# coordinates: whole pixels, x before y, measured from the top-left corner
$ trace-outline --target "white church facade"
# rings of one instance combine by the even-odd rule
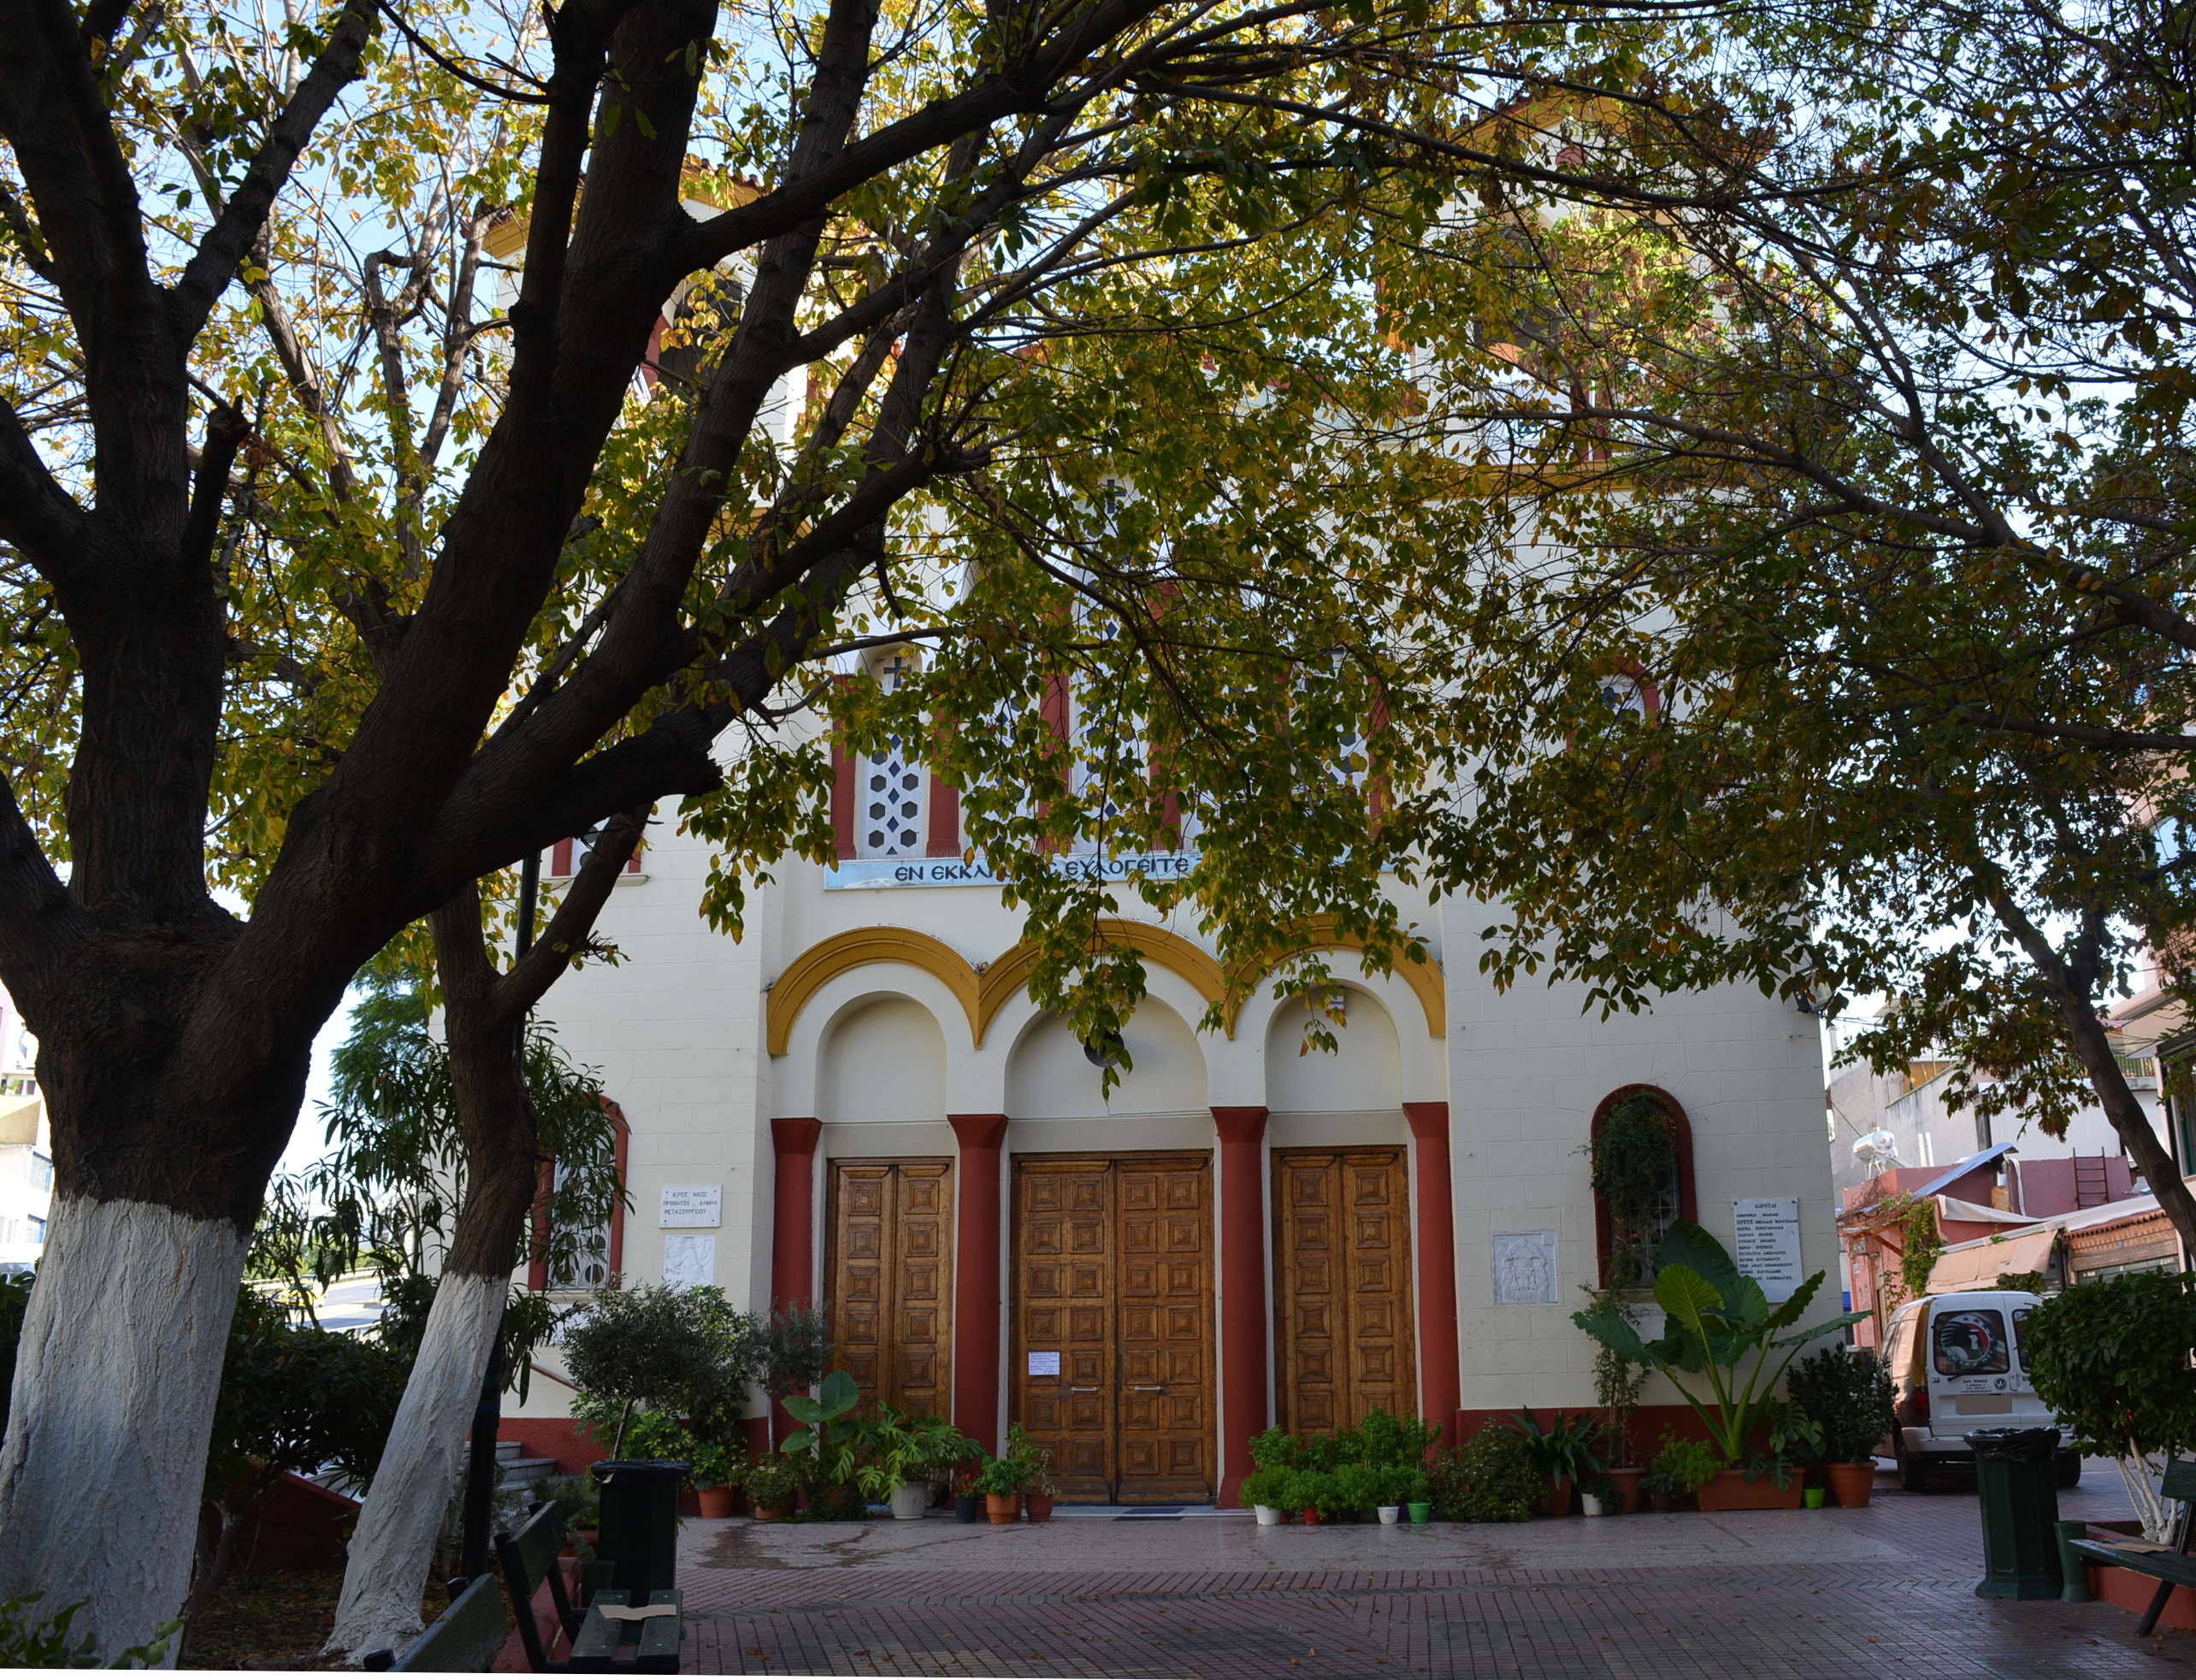
[[[943,1416],[995,1451],[1013,1421],[1052,1450],[1067,1499],[1234,1503],[1249,1437],[1274,1422],[1304,1431],[1348,1424],[1375,1404],[1437,1419],[1452,1443],[1505,1411],[1592,1405],[1591,1343],[1569,1320],[1600,1275],[1605,1241],[1585,1151],[1598,1115],[1631,1088],[1654,1087],[1680,1120],[1681,1211],[1731,1242],[1739,1210],[1780,1219],[1804,1270],[1831,1273],[1823,1311],[1836,1311],[1838,1271],[1816,1019],[1750,989],[1669,997],[1638,1017],[1582,1012],[1583,992],[1532,981],[1500,993],[1478,971],[1485,905],[1398,895],[1432,958],[1378,976],[1337,950],[1339,1051],[1302,1052],[1305,1004],[1259,992],[1210,1030],[1200,1025],[1224,990],[1220,964],[1186,916],[1167,923],[1132,908],[1108,930],[1142,953],[1150,990],[1125,1031],[1133,1067],[1107,1099],[1083,1046],[1024,991],[1018,916],[965,858],[955,794],[919,763],[841,762],[830,867],[788,858],[750,899],[743,940],[713,932],[700,913],[710,849],[661,812],[599,923],[623,960],[564,976],[542,1007],[573,1058],[599,1069],[621,1115],[630,1205],[609,1234],[607,1267],[635,1280],[717,1284],[738,1305],[816,1302],[830,1321],[835,1360],[876,1398]],[[507,1410],[503,1434],[566,1461],[586,1459],[554,1374]],[[570,842],[544,862],[552,883],[574,867]],[[1650,1390],[1646,1428],[1677,1396]],[[1187,869],[1190,854],[1146,860],[1147,867]]]

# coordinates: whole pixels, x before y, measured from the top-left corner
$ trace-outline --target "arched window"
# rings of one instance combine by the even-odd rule
[[[1621,1105],[1630,1111],[1635,1099],[1645,1099],[1668,1119],[1671,1135],[1671,1158],[1664,1186],[1653,1197],[1648,1222],[1652,1234],[1658,1235],[1679,1217],[1691,1221],[1697,1218],[1694,1184],[1692,1146],[1688,1119],[1678,1100],[1660,1088],[1640,1082],[1618,1088],[1603,1099],[1594,1112],[1590,1127],[1590,1146],[1597,1154],[1605,1127]],[[1595,1194],[1597,1275],[1603,1288],[1611,1287],[1612,1263],[1617,1247],[1617,1222],[1608,1198],[1597,1189]],[[1652,1283],[1651,1268],[1638,1284]]]

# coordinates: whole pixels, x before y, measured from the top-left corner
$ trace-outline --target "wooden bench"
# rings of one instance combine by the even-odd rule
[[[466,1585],[446,1610],[399,1656],[385,1648],[364,1653],[361,1664],[365,1670],[469,1673],[486,1672],[510,1632],[502,1595],[494,1575],[484,1573]]]
[[[562,1512],[552,1504],[544,1504],[516,1536],[499,1532],[495,1543],[528,1662],[533,1672],[676,1672],[683,1631],[682,1600],[674,1589],[652,1593],[647,1607],[667,1606],[667,1612],[634,1619],[615,1613],[627,1609],[623,1593],[603,1591],[582,1612],[570,1605],[558,1560],[566,1537]],[[552,1614],[537,1619],[533,1601],[546,1585]],[[558,1659],[555,1648],[559,1632],[569,1643],[567,1655]]]
[[[2069,1538],[2065,1543],[2069,1550],[2087,1560],[2139,1572],[2160,1583],[2137,1629],[2137,1637],[2149,1636],[2164,1612],[2175,1587],[2196,1588],[2196,1557],[2190,1556],[2192,1539],[2196,1536],[2196,1460],[2182,1459],[2169,1463],[2161,1483],[2162,1497],[2183,1502],[2178,1550],[2153,1550],[2146,1542]]]

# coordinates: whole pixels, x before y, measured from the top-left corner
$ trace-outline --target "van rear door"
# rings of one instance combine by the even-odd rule
[[[1933,1434],[1956,1440],[1974,1429],[2030,1425],[2041,1420],[2032,1386],[2025,1380],[2015,1353],[2013,1312],[2034,1305],[2034,1297],[2004,1292],[1966,1292],[1935,1299],[1930,1316],[1927,1355]]]

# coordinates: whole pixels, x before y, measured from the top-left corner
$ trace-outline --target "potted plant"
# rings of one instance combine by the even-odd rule
[[[1876,1474],[1875,1449],[1892,1430],[1892,1383],[1880,1358],[1872,1350],[1824,1349],[1795,1364],[1787,1376],[1787,1392],[1822,1428],[1821,1464],[1831,1500],[1843,1507],[1868,1505]]]
[[[973,1466],[961,1470],[953,1479],[953,1493],[956,1520],[962,1523],[976,1523],[984,1519],[985,1512],[982,1479],[985,1460],[979,1456]]]
[[[987,1513],[991,1524],[1012,1524],[1016,1518],[1024,1467],[1010,1456],[992,1461],[978,1477],[978,1486],[986,1497]]]
[[[1396,1489],[1404,1506],[1409,1522],[1414,1525],[1425,1524],[1432,1520],[1431,1485],[1426,1469],[1422,1465],[1397,1467],[1398,1483]]]
[[[1653,1510],[1662,1513],[1674,1511],[1684,1498],[1696,1494],[1700,1488],[1715,1481],[1723,1466],[1714,1449],[1699,1441],[1682,1440],[1666,1433],[1650,1466],[1642,1481]]]
[[[725,1447],[711,1442],[696,1441],[689,1447],[690,1463],[689,1478],[696,1490],[702,1518],[730,1518],[744,1454],[736,1456]]]
[[[1567,1516],[1573,1483],[1589,1474],[1599,1475],[1603,1466],[1592,1447],[1596,1429],[1591,1418],[1583,1415],[1573,1420],[1559,1408],[1553,1427],[1544,1431],[1529,1409],[1513,1415],[1509,1424],[1523,1441],[1530,1462],[1553,1486],[1543,1506],[1544,1514],[1554,1517]]]
[[[1798,1329],[1826,1274],[1817,1271],[1786,1300],[1773,1307],[1758,1282],[1741,1273],[1721,1243],[1697,1224],[1679,1219],[1657,1243],[1654,1296],[1667,1315],[1668,1334],[1645,1342],[1628,1317],[1611,1302],[1573,1315],[1574,1323],[1627,1359],[1665,1374],[1702,1419],[1725,1470],[1698,1492],[1703,1509],[1771,1508],[1799,1503],[1798,1491],[1776,1488],[1738,1469],[1780,1379],[1803,1345],[1868,1316],[1854,1312]],[[1687,1386],[1686,1376],[1706,1378],[1706,1397]]]
[[[1056,1491],[1050,1449],[1036,1446],[1019,1423],[1009,1424],[1008,1437],[1009,1456],[1019,1469],[1021,1478],[1018,1488],[1024,1513],[1031,1523],[1048,1521],[1051,1516]]]
[[[895,1520],[921,1519],[930,1500],[933,1467],[942,1460],[950,1464],[974,1444],[936,1417],[915,1418],[888,1404],[865,1429],[862,1445],[864,1459],[855,1476],[866,1496],[888,1500]]]
[[[1278,1526],[1285,1521],[1285,1498],[1289,1479],[1295,1473],[1284,1465],[1255,1469],[1243,1479],[1240,1496],[1254,1508],[1257,1523],[1262,1526]]]
[[[1355,1520],[1362,1521],[1366,1512],[1376,1511],[1384,1501],[1385,1479],[1380,1466],[1364,1463],[1343,1464],[1333,1472],[1338,1504]]]
[[[782,1452],[760,1455],[740,1470],[738,1479],[748,1495],[754,1516],[758,1521],[788,1520],[793,1515],[804,1477],[803,1465]]]
[[[1339,1511],[1341,1504],[1340,1491],[1333,1473],[1313,1469],[1298,1469],[1291,1473],[1288,1495],[1290,1506],[1301,1511],[1307,1526],[1317,1526]]]
[[[1631,1425],[1648,1376],[1645,1366],[1632,1362],[1608,1343],[1597,1341],[1594,1370],[1597,1400],[1600,1416],[1604,1475],[1615,1483],[1621,1511],[1636,1512],[1641,1505],[1641,1480],[1645,1470],[1633,1457]],[[1614,1291],[1586,1291],[1594,1306],[1607,1304],[1621,1310],[1621,1300]]]
[[[1591,1518],[1618,1513],[1621,1510],[1617,1485],[1606,1471],[1591,1473],[1580,1480],[1579,1486],[1584,1515]]]

